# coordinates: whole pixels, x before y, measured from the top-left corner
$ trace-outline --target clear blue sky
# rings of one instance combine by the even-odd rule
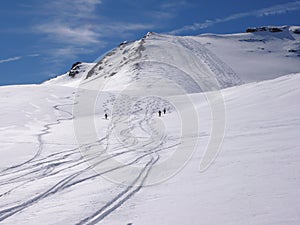
[[[247,1],[225,0],[152,0],[54,0],[1,0],[0,17],[0,33],[1,37],[0,48],[0,85],[13,84],[38,83],[50,78],[68,71],[73,62],[78,61],[92,62],[109,50],[115,47],[122,41],[139,39],[149,31],[161,33],[170,33],[180,35],[192,35],[204,33],[229,33],[244,32],[247,27],[270,25],[299,25],[300,11],[300,1],[276,0],[255,0]]]

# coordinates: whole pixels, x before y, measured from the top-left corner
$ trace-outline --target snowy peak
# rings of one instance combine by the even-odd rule
[[[112,78],[115,79],[114,86],[118,83],[121,87],[142,78],[149,78],[156,82],[160,79],[166,79],[178,84],[185,86],[185,91],[189,92],[200,92],[205,90],[208,86],[216,88],[215,86],[222,88],[242,84],[241,80],[230,67],[221,61],[215,54],[210,51],[203,45],[192,38],[158,34],[149,31],[142,39],[132,42],[124,42],[107,54],[88,74],[86,78],[100,79]]]
[[[176,36],[149,32],[139,40],[133,41],[125,41],[121,43],[115,48],[104,56],[101,60],[93,64],[75,63],[69,72],[62,77],[46,83],[69,86],[77,85],[81,82],[86,83],[91,82],[96,79],[101,82],[106,83],[110,79],[110,83],[107,88],[115,90],[119,90],[141,79],[145,78],[150,79],[156,85],[158,90],[165,89],[160,84],[161,78],[180,85],[187,93],[194,93],[239,85],[245,83],[273,79],[291,73],[296,73],[300,71],[300,27],[294,26],[283,26],[279,27],[267,26],[268,27],[248,28],[246,33],[236,34],[204,34],[196,36]],[[153,88],[153,84],[144,88]]]
[[[97,63],[97,65],[87,74],[86,79],[93,76],[102,76],[105,78],[113,76],[118,73],[121,69],[123,67],[129,64],[130,63],[134,63],[137,59],[141,57],[141,53],[144,49],[143,45],[144,43],[144,39],[140,39],[142,40],[131,42],[127,42],[127,41],[122,43],[116,48],[111,51],[105,55],[103,59]]]

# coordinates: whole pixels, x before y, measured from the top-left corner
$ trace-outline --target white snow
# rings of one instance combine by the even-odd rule
[[[283,32],[275,33],[266,32],[246,33],[230,35],[216,35],[212,34],[202,35],[192,38],[203,44],[208,49],[213,52],[224,62],[233,69],[244,82],[251,82],[272,79],[284,75],[292,73],[296,73],[300,71],[299,54],[300,56],[300,35],[293,32],[300,27],[286,27]],[[295,53],[288,50],[299,50]]]
[[[84,64],[84,69],[73,79],[66,74],[39,85],[0,86],[0,224],[105,224],[116,225],[123,224],[164,225],[235,224],[276,225],[300,223],[300,176],[300,153],[299,149],[300,111],[299,103],[300,93],[300,57],[289,49],[299,49],[300,34],[296,34],[297,27],[284,27],[284,32],[276,34],[265,32],[229,35],[216,35],[210,34],[193,37],[179,37],[149,33],[140,41],[124,43],[112,51],[98,64]],[[215,123],[221,124],[224,119],[226,124],[222,145],[213,163],[206,170],[200,170],[201,159],[205,159],[210,140],[214,141]],[[167,113],[158,118],[157,111],[166,108]],[[224,105],[219,104],[217,96],[224,100]],[[110,119],[104,120],[104,113],[108,113]]]

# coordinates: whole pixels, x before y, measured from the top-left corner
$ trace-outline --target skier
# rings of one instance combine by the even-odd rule
[[[107,121],[108,117],[108,114],[106,112],[105,114],[105,118]]]
[[[161,117],[161,113],[163,113],[159,110],[158,112],[159,116],[160,117]]]
[[[164,108],[163,111],[164,114],[166,114],[166,108]]]

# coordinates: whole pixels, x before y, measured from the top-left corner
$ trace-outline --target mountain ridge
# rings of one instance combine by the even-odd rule
[[[104,83],[107,78],[112,79],[115,86],[121,87],[146,76],[148,77],[156,71],[160,77],[164,76],[171,79],[167,74],[176,73],[176,76],[188,81],[197,80],[197,83],[208,83],[203,86],[209,85],[211,79],[216,79],[218,84],[218,88],[224,88],[239,85],[245,83],[275,78],[283,75],[300,71],[300,37],[299,33],[300,27],[296,26],[267,26],[256,28],[248,28],[245,33],[229,34],[203,34],[195,36],[176,36],[168,34],[160,34],[153,32],[149,32],[139,40],[133,41],[125,41],[109,52],[100,60],[92,64],[88,64],[84,63],[84,70],[81,70],[74,74],[76,79],[80,81],[74,83],[74,78],[69,78],[70,82],[77,85],[88,82],[95,79],[102,79]],[[192,61],[199,66],[198,71],[192,71],[188,66]],[[55,81],[49,81],[45,83],[60,84],[57,78]],[[196,92],[193,88],[187,92]],[[62,85],[67,85],[67,82],[63,82]],[[66,78],[67,74],[62,76]],[[197,91],[201,91],[198,87]],[[63,79],[65,81],[69,79]]]

